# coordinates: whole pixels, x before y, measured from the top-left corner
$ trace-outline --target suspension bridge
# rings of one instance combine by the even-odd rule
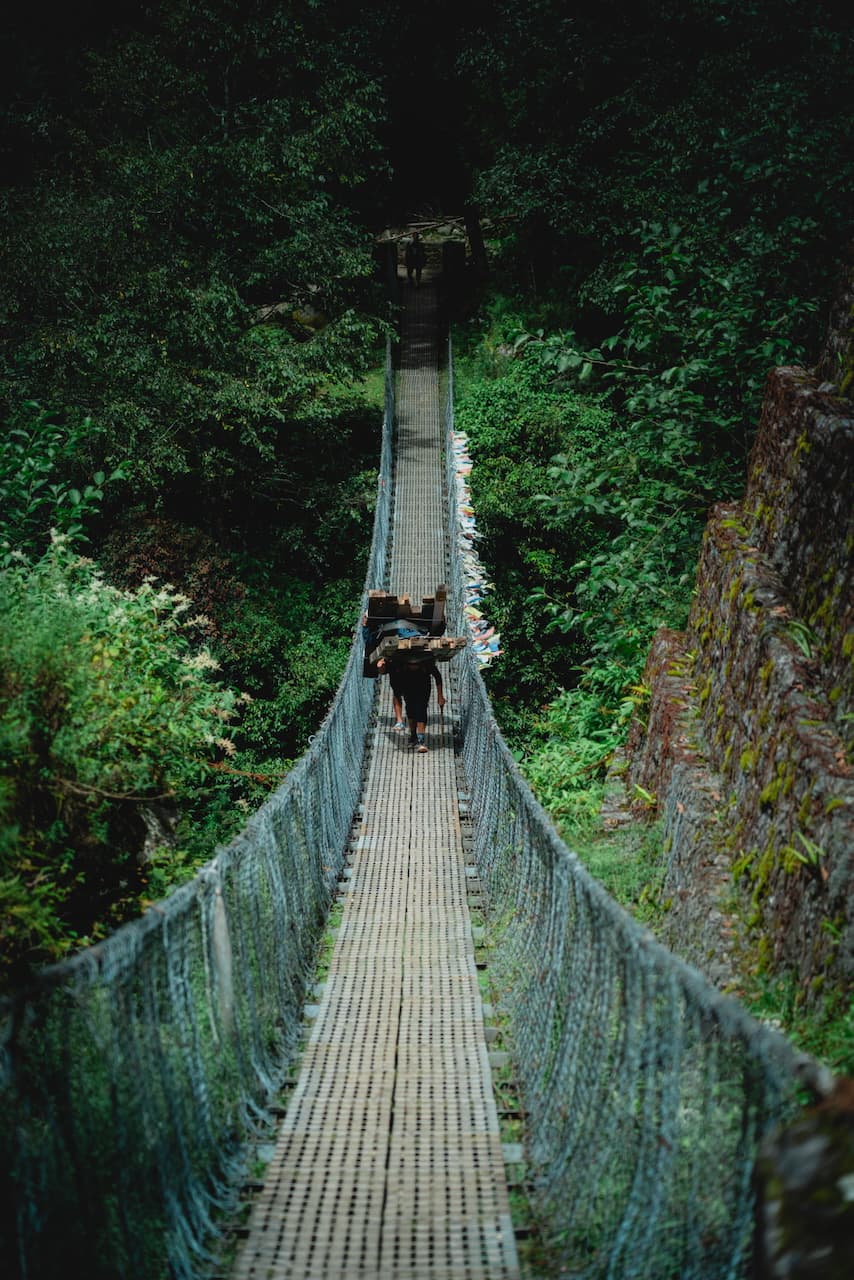
[[[472,654],[451,662],[447,716],[428,725],[427,755],[414,754],[392,730],[388,689],[364,679],[358,627],[350,662],[329,714],[304,758],[233,843],[156,910],[43,977],[4,1012],[0,1086],[3,1114],[2,1254],[20,1276],[205,1277],[222,1274],[221,1254],[206,1251],[238,1187],[253,1177],[257,1194],[230,1272],[234,1279],[511,1280],[520,1274],[502,1144],[468,903],[472,883],[483,893],[491,922],[490,980],[525,1115],[524,1161],[557,1275],[655,1280],[743,1276],[749,1268],[752,1224],[751,1169],[761,1134],[795,1109],[804,1065],[781,1036],[759,1025],[668,952],[612,902],[565,846],[523,782],[498,730]],[[463,634],[464,577],[451,509],[452,368],[439,379],[437,281],[426,276],[420,289],[407,289],[396,380],[389,371],[374,537],[366,583],[419,597],[448,581],[450,632]],[[268,1130],[300,1040],[321,929],[336,895],[343,907],[328,971],[311,1001],[310,1034],[263,1171],[246,1172],[247,1144]]]

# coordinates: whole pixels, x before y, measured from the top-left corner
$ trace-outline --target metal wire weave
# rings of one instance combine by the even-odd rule
[[[493,979],[508,1026],[527,1119],[527,1142],[538,1210],[562,1276],[681,1279],[743,1276],[749,1268],[753,1214],[751,1174],[757,1144],[768,1127],[797,1107],[797,1089],[816,1068],[773,1029],[759,1024],[666,949],[608,896],[564,843],[523,779],[497,725],[477,663],[468,650],[461,659],[462,749],[469,784],[475,860],[487,893],[494,942]],[[465,600],[460,540],[452,540],[452,600],[458,610]],[[453,360],[448,348],[447,430],[453,431]],[[451,627],[464,625],[459,612]]]
[[[4,1008],[0,1076],[0,1220],[6,1273],[47,1280],[54,1276],[190,1277],[208,1265],[202,1246],[216,1208],[230,1202],[253,1124],[263,1118],[297,1040],[308,969],[339,871],[361,785],[360,767],[374,690],[361,676],[361,644],[357,641],[331,710],[304,758],[241,834],[192,881],[139,921],[43,976],[33,991]],[[795,1106],[801,1063],[781,1036],[760,1026],[664,949],[612,902],[563,843],[525,784],[499,732],[474,658],[458,659],[462,748],[468,777],[477,862],[487,890],[496,942],[493,974],[508,1022],[528,1123],[528,1151],[548,1236],[566,1274],[587,1277],[737,1277],[748,1265],[751,1215],[750,1174],[756,1144],[766,1127]],[[388,585],[393,405],[389,360],[381,466],[367,586]],[[463,635],[464,581],[453,535],[450,631]],[[448,428],[453,425],[453,378],[449,360]]]
[[[331,708],[303,758],[237,837],[191,881],[141,918],[71,960],[45,971],[34,988],[1,1010],[3,1032],[0,1059],[0,1253],[3,1275],[144,1277],[196,1275],[206,1262],[200,1243],[211,1230],[213,1211],[232,1202],[243,1171],[246,1141],[279,1085],[298,1038],[306,981],[338,876],[361,787],[360,764],[374,696],[373,682],[363,679],[361,644],[356,641]],[[386,358],[386,398],[374,530],[365,588],[387,581],[394,408],[390,346]]]

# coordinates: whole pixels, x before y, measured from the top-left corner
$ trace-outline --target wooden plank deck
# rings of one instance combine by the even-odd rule
[[[428,754],[416,755],[392,729],[390,689],[382,680],[347,900],[332,962],[297,1083],[233,1274],[235,1280],[351,1280],[514,1280],[519,1275],[467,904],[456,769],[450,725],[441,723],[434,700],[427,731]],[[447,580],[443,458],[444,430],[437,371],[436,287],[426,274],[418,291],[403,284],[406,308],[399,378],[394,527],[390,590],[419,600]],[[450,701],[454,674],[452,661],[444,670]]]

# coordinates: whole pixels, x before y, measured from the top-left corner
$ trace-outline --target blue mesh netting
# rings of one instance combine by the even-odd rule
[[[188,1276],[197,1272],[215,1208],[230,1203],[243,1162],[246,1140],[281,1080],[299,1035],[305,985],[340,868],[361,786],[360,764],[374,693],[373,682],[363,679],[361,645],[357,640],[329,713],[303,758],[241,833],[190,882],[144,916],[71,960],[47,970],[27,994],[3,1007],[0,1058],[0,1189],[0,1253],[5,1273],[41,1280],[54,1276]],[[386,371],[386,401],[375,522],[365,588],[386,582],[392,465],[393,387],[389,348]]]
[[[361,784],[360,763],[375,690],[361,675],[361,643],[357,639],[333,706],[305,757],[242,832],[191,883],[104,943],[47,972],[28,994],[4,1008],[0,1074],[3,1260],[24,1277],[192,1275],[205,1264],[202,1246],[216,1206],[229,1203],[254,1121],[261,1120],[297,1040],[305,983],[339,870]],[[497,728],[476,662],[468,652],[455,661],[477,862],[488,894],[495,938],[493,977],[510,1029],[528,1124],[528,1147],[546,1231],[567,1276],[737,1277],[746,1271],[751,1221],[750,1172],[757,1139],[772,1120],[794,1107],[800,1064],[784,1039],[757,1024],[661,947],[611,901],[562,842],[520,776]],[[385,585],[388,559],[392,416],[390,371],[377,509],[367,586]],[[450,632],[463,635],[463,581],[460,558],[452,553]]]
[[[462,751],[469,785],[475,861],[486,892],[495,944],[489,969],[508,1025],[527,1121],[527,1143],[538,1211],[563,1276],[655,1280],[742,1276],[748,1271],[752,1225],[751,1171],[758,1141],[768,1126],[797,1107],[797,1089],[815,1066],[659,944],[609,897],[562,841],[520,774],[498,728],[477,663],[469,650],[460,658]],[[465,541],[452,539],[452,631],[463,626]],[[449,349],[447,425],[453,431],[453,364]]]

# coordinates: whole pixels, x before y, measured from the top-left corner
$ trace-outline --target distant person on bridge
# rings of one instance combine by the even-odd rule
[[[391,677],[393,690],[397,689],[405,704],[410,734],[409,745],[421,753],[427,753],[425,738],[428,706],[432,688],[432,680],[436,683],[438,706],[443,709],[446,701],[444,694],[442,678],[434,659],[408,658],[404,660],[379,659],[377,666],[380,671],[387,671]]]
[[[416,287],[420,286],[422,271],[426,261],[426,255],[424,245],[420,237],[420,233],[417,230],[413,232],[412,237],[405,250],[405,259],[408,281],[412,285],[414,273]]]

